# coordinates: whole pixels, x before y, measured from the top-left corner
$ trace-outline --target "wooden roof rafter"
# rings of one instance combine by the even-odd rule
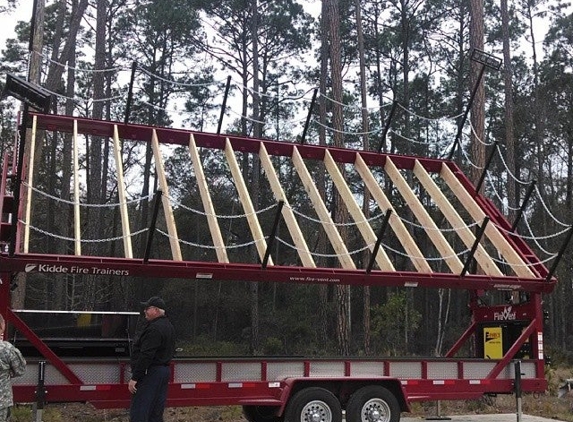
[[[490,287],[510,285],[512,289],[525,280],[537,283],[548,283],[544,278],[549,272],[524,243],[514,241],[504,230],[507,224],[503,217],[491,210],[492,204],[477,194],[467,179],[452,162],[434,159],[385,154],[312,145],[305,145],[173,129],[99,121],[62,116],[34,114],[34,123],[38,129],[63,131],[76,134],[107,136],[113,139],[115,159],[119,169],[121,161],[119,150],[121,141],[132,140],[151,143],[160,186],[165,194],[162,199],[173,261],[182,261],[194,268],[217,265],[232,265],[216,215],[216,207],[197,149],[204,148],[219,150],[231,173],[239,201],[242,205],[260,261],[267,251],[267,240],[235,153],[247,153],[258,155],[267,181],[276,201],[283,201],[286,205],[281,211],[284,223],[295,245],[298,265],[288,264],[293,274],[317,271],[330,274],[339,271],[334,268],[317,268],[303,224],[293,212],[296,205],[290,204],[271,156],[281,156],[290,160],[310,201],[342,269],[348,272],[363,273],[365,268],[358,268],[349,247],[344,241],[331,217],[329,207],[320,196],[306,161],[313,160],[322,162],[334,189],[338,191],[354,223],[354,229],[365,246],[371,250],[377,239],[374,228],[366,218],[350,187],[339,169],[340,164],[351,166],[382,212],[390,211],[389,226],[395,239],[409,259],[414,271],[397,268],[395,253],[381,247],[375,258],[377,266],[373,272],[385,274],[388,280],[397,277],[443,280],[448,280],[447,284],[454,284],[451,277],[458,277],[458,283],[474,277],[478,274],[463,274],[465,254],[442,233],[442,229],[417,196],[416,191],[402,173],[410,172],[430,199],[467,249],[477,240],[470,226],[481,223],[486,217],[492,221],[485,227],[485,237],[505,263],[503,270],[486,248],[479,243],[474,255],[480,269],[479,276],[489,280]],[[187,262],[181,251],[160,148],[163,143],[187,146],[217,259],[216,263]],[[374,168],[383,174],[393,185],[425,234],[428,240],[452,273],[441,274],[433,270],[429,259],[420,248],[419,233],[415,237],[381,186]],[[124,238],[131,233],[125,208],[120,213]],[[130,243],[124,239],[125,259],[133,260]],[[452,193],[465,209],[464,213],[448,199]],[[276,266],[270,258],[265,272]],[[257,263],[241,263],[236,264],[256,267]],[[120,170],[118,184],[123,185]],[[451,190],[446,194],[442,186],[446,186]],[[504,274],[508,267],[512,273]],[[473,221],[466,221],[468,215]]]

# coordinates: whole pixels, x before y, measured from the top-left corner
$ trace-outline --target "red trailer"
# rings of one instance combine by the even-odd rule
[[[376,421],[397,422],[413,401],[476,399],[486,394],[510,394],[516,392],[545,392],[542,294],[552,292],[556,279],[488,198],[481,196],[453,161],[291,143],[44,114],[31,114],[32,144],[40,130],[71,135],[74,146],[82,135],[108,137],[113,141],[118,164],[121,160],[121,141],[146,142],[152,145],[162,195],[155,198],[163,207],[172,256],[169,260],[133,256],[126,208],[121,208],[124,256],[84,256],[79,229],[69,241],[74,247],[71,255],[52,255],[29,250],[29,230],[35,228],[28,208],[33,199],[33,160],[5,155],[0,192],[1,219],[0,232],[0,312],[43,356],[29,359],[26,375],[15,380],[14,391],[17,402],[88,402],[100,408],[127,407],[130,399],[127,384],[130,377],[128,358],[68,358],[57,355],[10,307],[11,286],[16,276],[53,275],[92,275],[297,283],[316,283],[470,290],[470,318],[465,332],[442,358],[345,358],[321,359],[266,357],[246,358],[178,358],[173,361],[168,406],[241,405],[251,422],[275,421],[298,422],[308,421],[341,422],[343,409],[349,421],[371,422]],[[275,235],[264,236],[256,216],[247,218],[261,263],[230,262],[216,219],[208,217],[213,207],[197,152],[198,147],[218,151],[226,159],[246,215],[255,215],[235,154],[239,152],[257,155],[279,206],[276,215],[283,218],[298,252],[298,263],[274,266],[269,250]],[[162,164],[161,144],[187,145],[204,204],[207,222],[218,255],[215,261],[187,261],[182,255]],[[270,158],[281,157],[291,160],[340,262],[336,268],[317,268]],[[322,161],[372,255],[368,268],[357,268],[321,200],[305,162]],[[339,165],[351,166],[386,216],[382,225],[392,232],[412,261],[409,269],[396,268],[381,243],[385,235],[383,228],[376,235],[357,204],[342,174],[337,170]],[[438,272],[410,234],[376,179],[381,172],[403,198],[424,228],[431,249],[445,260],[447,272]],[[456,235],[456,242],[438,233],[438,226],[403,173],[410,172]],[[488,291],[508,292],[508,303],[485,305],[481,296]],[[471,342],[476,355],[462,358],[459,353]],[[460,255],[458,243],[467,249]],[[118,185],[124,183],[118,170]]]

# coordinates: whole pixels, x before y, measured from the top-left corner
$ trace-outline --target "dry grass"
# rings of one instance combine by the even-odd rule
[[[48,422],[80,421],[85,422],[129,422],[127,410],[122,409],[98,410],[89,405],[75,403],[66,405],[50,405],[44,410],[43,421]],[[246,422],[242,415],[240,406],[219,406],[210,407],[168,408],[165,413],[165,422],[215,422]],[[481,400],[440,402],[440,416],[466,414],[477,414],[516,413],[515,396],[499,396],[493,398],[489,397]],[[573,422],[573,414],[570,409],[573,398],[563,399],[547,395],[526,395],[523,400],[523,413],[563,421]],[[422,417],[437,415],[435,402],[421,404],[417,403],[413,407],[413,413],[407,416],[418,416]],[[12,422],[27,422],[31,420],[31,410],[27,407],[25,413],[19,412]]]

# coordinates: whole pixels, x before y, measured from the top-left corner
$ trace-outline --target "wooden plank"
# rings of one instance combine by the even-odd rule
[[[389,221],[390,226],[393,230],[412,263],[419,273],[433,273],[432,269],[404,224],[384,192],[363,159],[360,154],[357,154],[355,167],[374,199],[375,199],[381,210],[385,211],[389,209],[392,210]]]
[[[452,227],[456,228],[456,233],[464,243],[469,250],[475,242],[475,236],[456,210],[419,161],[416,161],[414,168],[414,173],[448,221]],[[502,272],[489,255],[480,243],[477,248],[475,254],[476,260],[485,274],[496,276],[504,276]]]
[[[255,209],[253,205],[245,182],[236,159],[234,150],[229,139],[227,137],[225,147],[225,154],[233,177],[235,182],[241,203],[245,212],[246,216],[261,262],[263,261],[266,252],[267,244],[262,231]],[[268,265],[273,265],[272,260],[269,256]]]
[[[81,256],[81,232],[80,209],[80,199],[79,176],[79,152],[78,137],[77,120],[74,119],[73,128],[73,155],[74,195],[74,248],[76,256]]]
[[[484,233],[517,276],[528,278],[535,278],[534,274],[496,226],[491,222],[487,225]],[[446,165],[442,165],[440,175],[446,182],[452,191],[464,207],[476,221],[481,221],[485,218],[486,214],[467,191],[450,169]]]
[[[277,201],[284,200],[284,205],[282,211],[282,215],[295,245],[298,254],[304,267],[310,267],[315,268],[316,264],[310,252],[301,230],[287,198],[282,187],[264,143],[261,143],[260,148],[259,155],[262,167],[264,170],[272,190]]]
[[[29,246],[31,218],[32,191],[34,180],[33,180],[35,149],[37,130],[37,116],[33,116],[31,136],[29,149],[28,172],[27,182],[25,215],[23,251],[25,253],[29,253]],[[12,218],[17,218],[17,216],[12,216]]]
[[[113,138],[113,149],[116,166],[118,190],[118,195],[120,203],[120,213],[122,224],[122,229],[124,252],[125,258],[133,258],[132,244],[131,239],[131,234],[128,211],[125,185],[123,170],[123,164],[121,152],[121,147],[117,125],[114,125]]]
[[[169,190],[165,174],[162,156],[159,148],[159,144],[156,130],[154,129],[152,133],[152,148],[154,156],[157,175],[162,192],[162,203],[168,232],[172,255],[174,261],[182,261],[182,256],[180,248],[179,239],[176,226],[172,208],[170,201]]]
[[[334,223],[326,206],[323,201],[301,156],[297,148],[293,148],[293,163],[302,182],[313,204],[318,216],[336,254],[343,269],[356,269],[354,262],[350,256],[346,247]]]
[[[353,218],[363,238],[372,253],[377,240],[376,236],[365,216],[361,208],[356,202],[353,195],[336,163],[327,149],[324,158],[325,165],[341,197]],[[380,270],[387,271],[396,271],[384,249],[380,248],[375,258]]]
[[[218,262],[223,263],[228,263],[229,261],[226,248],[224,243],[212,200],[208,187],[203,168],[196,145],[195,139],[193,134],[190,134],[189,145],[189,150],[197,182],[211,235],[217,256]]]
[[[454,250],[445,238],[422,204],[408,185],[406,181],[392,161],[388,156],[385,165],[385,170],[392,180],[394,184],[406,201],[406,203],[410,208],[426,232],[428,236],[447,264],[453,273],[457,274],[461,274],[464,266],[456,254]]]

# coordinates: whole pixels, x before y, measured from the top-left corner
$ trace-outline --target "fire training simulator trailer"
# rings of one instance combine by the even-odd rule
[[[545,392],[542,294],[551,293],[557,280],[489,199],[481,195],[453,161],[206,133],[30,112],[25,127],[29,133],[27,151],[33,151],[42,133],[48,133],[53,142],[70,142],[75,155],[82,137],[99,136],[109,140],[116,162],[122,244],[115,256],[87,256],[82,250],[81,215],[76,208],[69,254],[48,254],[30,250],[30,231],[38,229],[30,208],[39,194],[34,188],[34,159],[21,152],[4,155],[0,195],[1,216],[0,237],[0,313],[37,354],[29,357],[26,375],[13,381],[16,402],[88,402],[99,408],[128,407],[130,398],[127,383],[130,377],[128,356],[96,357],[67,357],[62,344],[34,331],[25,321],[25,311],[10,309],[11,286],[18,277],[51,276],[110,276],[288,283],[322,283],[340,285],[469,290],[470,317],[465,331],[442,358],[296,358],[268,357],[222,358],[178,358],[173,361],[168,406],[242,405],[249,421],[341,421],[341,408],[346,410],[347,420],[397,422],[413,401],[475,399],[487,394],[514,393],[517,385],[524,392]],[[153,203],[162,208],[172,256],[160,258],[134,256],[129,214],[123,190],[122,141],[152,145],[159,188]],[[163,145],[187,147],[216,254],[214,261],[187,261],[182,250],[160,151]],[[222,235],[198,150],[207,148],[226,162],[260,259],[256,262],[233,262]],[[260,160],[263,176],[274,194],[276,218],[287,226],[297,261],[276,265],[269,251],[275,235],[261,225],[236,153],[248,153]],[[339,262],[332,268],[318,267],[308,245],[307,234],[284,190],[273,160],[288,161],[313,207]],[[356,235],[368,245],[372,258],[367,268],[358,268],[318,192],[310,166],[320,162],[356,224]],[[446,264],[437,272],[419,241],[404,224],[381,182],[381,178],[394,189],[424,229],[425,242]],[[353,173],[385,216],[376,231],[366,218],[338,166],[342,165]],[[407,269],[398,268],[381,241],[391,235],[410,261]],[[481,298],[484,292],[501,292],[512,298],[510,302],[488,306]],[[474,356],[458,356],[472,341],[476,352]],[[428,210],[428,199],[441,216],[438,224]],[[444,236],[439,229],[446,221],[455,236]],[[82,201],[77,191],[70,192],[75,207]],[[420,201],[419,190],[425,191],[425,202]],[[76,181],[80,171],[74,167]]]

